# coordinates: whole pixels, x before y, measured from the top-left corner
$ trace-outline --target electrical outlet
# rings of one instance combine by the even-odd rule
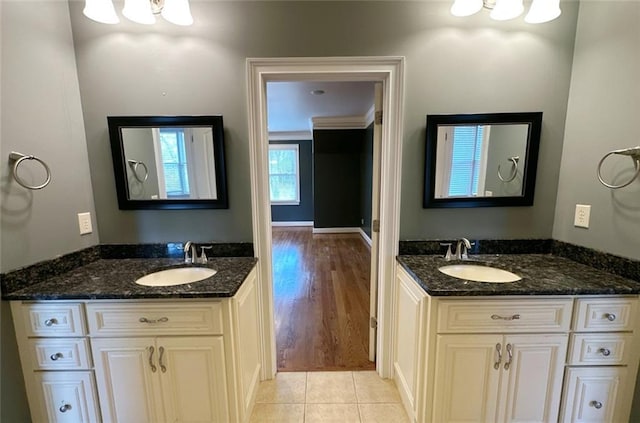
[[[585,228],[589,228],[590,213],[591,205],[585,205],[577,204],[576,206],[574,220],[574,226],[579,227]]]
[[[92,233],[92,228],[91,217],[90,212],[86,212],[84,213],[78,213],[78,219],[80,234],[81,235]]]

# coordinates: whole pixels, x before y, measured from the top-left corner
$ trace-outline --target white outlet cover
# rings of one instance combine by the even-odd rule
[[[79,226],[80,234],[81,235],[92,233],[92,228],[91,217],[90,212],[87,212],[83,213],[78,213],[78,222]]]
[[[579,227],[585,228],[589,228],[590,214],[591,205],[585,205],[577,204],[576,206],[574,218],[574,226]]]

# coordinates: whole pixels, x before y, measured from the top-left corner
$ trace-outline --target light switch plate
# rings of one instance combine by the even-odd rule
[[[78,219],[80,234],[81,235],[92,233],[92,228],[91,217],[90,212],[86,212],[84,213],[78,213]]]
[[[574,220],[574,226],[579,227],[585,228],[589,228],[590,212],[591,205],[585,205],[577,204],[576,206]]]

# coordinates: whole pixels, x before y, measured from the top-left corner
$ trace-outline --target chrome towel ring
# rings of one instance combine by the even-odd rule
[[[504,178],[501,173],[501,166],[499,163],[498,167],[497,171],[499,179],[504,182],[509,182],[513,181],[516,177],[517,176],[518,164],[520,157],[518,156],[514,156],[507,159],[512,162],[512,168],[511,173],[508,178]]]
[[[144,162],[130,159],[131,160],[127,160],[127,161],[133,172],[133,175],[138,182],[143,183],[148,179],[148,177],[149,173],[148,168]],[[144,176],[140,177],[138,173],[138,166],[142,165],[144,172]]]
[[[37,190],[41,189],[45,187],[50,183],[51,179],[51,172],[49,166],[41,159],[35,156],[31,155],[25,155],[18,152],[12,151],[9,156],[9,160],[14,162],[12,169],[12,174],[17,183],[23,187],[32,190]],[[18,174],[18,167],[26,160],[34,160],[40,163],[44,168],[46,172],[46,179],[43,184],[37,185],[30,185],[21,178]]]
[[[616,150],[611,151],[604,156],[600,161],[597,168],[597,175],[600,182],[606,187],[613,189],[617,189],[625,187],[631,184],[640,174],[640,146],[639,146],[629,148]],[[610,184],[604,181],[601,174],[601,168],[604,161],[611,155],[625,155],[631,157],[634,164],[635,172],[632,178],[627,182],[623,184],[617,185]]]

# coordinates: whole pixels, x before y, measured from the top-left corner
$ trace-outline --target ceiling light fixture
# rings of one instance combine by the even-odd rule
[[[160,15],[167,21],[177,25],[186,26],[193,24],[193,18],[191,14],[188,0],[125,0],[124,7],[122,13],[126,18],[134,22],[147,25],[152,24],[156,22],[156,15]],[[112,0],[85,0],[85,7],[83,11],[84,15],[93,20],[101,23],[110,24],[114,24],[119,23]]]
[[[477,13],[484,8],[491,10],[490,17],[495,20],[508,20],[513,19],[521,15],[524,11],[523,0],[455,0],[451,8],[451,14],[458,17],[463,17],[470,16]],[[559,6],[560,0],[533,0],[532,4],[524,20],[528,23],[534,24],[548,22],[557,18],[562,13]]]

